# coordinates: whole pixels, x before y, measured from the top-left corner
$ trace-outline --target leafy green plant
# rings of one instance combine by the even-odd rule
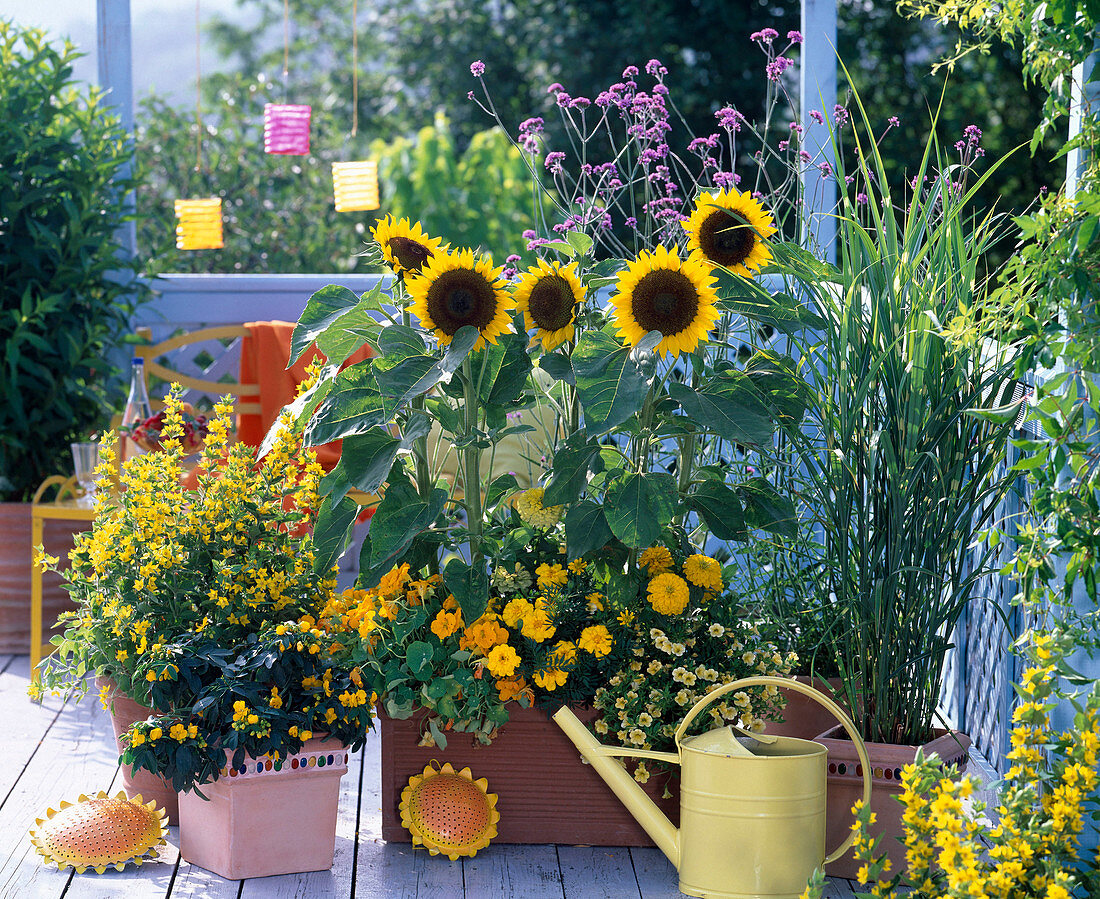
[[[0,291],[0,499],[26,500],[45,477],[70,469],[69,444],[105,424],[111,390],[118,386],[109,351],[128,329],[130,314],[147,289],[130,279],[139,263],[121,255],[116,232],[130,217],[125,194],[134,184],[125,174],[133,154],[125,132],[106,107],[99,92],[74,82],[71,75],[76,50],[68,43],[60,50],[50,45],[43,32],[0,20]]]
[[[804,434],[796,433],[809,483],[806,506],[821,534],[828,612],[834,623],[833,646],[844,683],[845,699],[864,738],[881,742],[920,743],[930,738],[950,634],[986,567],[971,552],[1011,479],[1001,466],[1018,405],[1013,403],[1012,347],[980,343],[967,326],[985,296],[979,262],[995,231],[996,219],[972,217],[967,208],[978,186],[996,171],[996,164],[969,186],[967,164],[950,166],[933,140],[900,210],[874,142],[864,142],[855,134],[858,168],[854,173],[863,201],[846,197],[838,223],[838,264],[824,268],[781,267],[795,289],[807,291],[825,324],[820,343],[811,347],[805,374],[815,388]]]

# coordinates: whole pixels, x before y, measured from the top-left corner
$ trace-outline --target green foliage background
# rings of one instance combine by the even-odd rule
[[[116,230],[130,217],[124,196],[129,184],[124,173],[133,153],[118,122],[105,109],[98,92],[72,80],[72,63],[77,54],[71,44],[58,49],[47,42],[45,34],[0,20],[0,500],[25,501],[46,476],[71,469],[70,441],[83,440],[106,419],[108,388],[118,389],[108,351],[126,331],[134,300],[134,288],[126,284],[138,262],[125,263],[117,257]]]
[[[359,134],[352,138],[352,59],[351,0],[296,0],[291,5],[289,75],[283,80],[283,3],[279,0],[236,0],[250,15],[246,26],[216,15],[207,25],[207,39],[232,66],[230,74],[203,79],[206,173],[195,173],[194,113],[153,100],[142,109],[138,151],[152,174],[141,203],[154,214],[142,231],[142,246],[153,250],[156,271],[355,271],[364,266],[356,257],[374,213],[337,215],[331,206],[331,160],[363,158],[384,142],[406,173],[384,170],[382,211],[431,219],[429,229],[455,244],[481,243],[501,259],[519,248],[503,240],[533,223],[532,191],[524,178],[505,173],[479,179],[457,162],[492,121],[466,94],[477,86],[468,66],[481,58],[498,113],[514,135],[520,121],[537,114],[547,120],[548,149],[568,149],[547,85],[559,81],[571,95],[591,97],[621,78],[623,67],[656,58],[668,65],[670,94],[694,134],[715,131],[714,109],[731,102],[751,120],[764,110],[764,61],[748,34],[768,25],[783,35],[799,26],[798,0],[651,0],[641,15],[609,0],[387,0],[359,4]],[[900,17],[889,0],[840,0],[838,48],[868,109],[870,125],[880,132],[893,114],[902,120],[882,144],[891,176],[916,170],[947,72],[932,73],[932,63],[951,49],[959,33],[951,26]],[[1000,44],[960,61],[951,77],[949,99],[937,122],[940,140],[950,146],[970,123],[981,127],[990,157],[1027,143],[1041,117],[1044,94],[1037,86],[1023,87],[1019,50]],[[1019,152],[980,199],[1020,214],[1044,187],[1060,184],[1060,165],[1050,161],[1059,139],[1052,135],[1035,155]],[[227,207],[227,248],[181,254],[174,249],[171,198],[223,194]],[[310,102],[314,109],[313,157],[269,157],[262,154],[262,105],[267,101]],[[449,132],[439,137],[456,162],[412,163],[408,141],[443,111]],[[752,147],[746,143],[736,171],[753,177]],[[683,150],[686,129],[669,139],[674,149]],[[789,116],[780,115],[774,127],[785,134]],[[496,159],[477,156],[478,167],[493,166]],[[437,151],[430,134],[424,157]]]

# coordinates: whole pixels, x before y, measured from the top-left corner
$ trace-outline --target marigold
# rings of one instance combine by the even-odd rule
[[[722,577],[721,565],[714,559],[704,554],[693,554],[688,557],[684,564],[683,570],[684,576],[689,582],[708,591],[719,592],[725,587]]]
[[[689,589],[684,579],[670,572],[666,572],[658,575],[651,580],[647,588],[649,603],[659,614],[674,615],[682,613],[686,607],[689,599]]]
[[[670,570],[673,566],[673,559],[671,553],[666,547],[657,545],[648,548],[639,555],[639,566],[647,568],[651,577]]]
[[[560,587],[565,586],[568,580],[568,573],[560,564],[554,563],[542,563],[536,568],[537,580],[537,584],[540,589],[546,590],[555,587]]]
[[[597,658],[603,658],[609,654],[613,645],[613,639],[608,629],[603,625],[593,625],[583,629],[577,643],[579,648],[588,652]]]
[[[545,506],[542,501],[544,494],[544,488],[532,488],[519,494],[515,500],[515,507],[523,521],[535,527],[545,530],[552,528],[558,523],[564,511],[564,505]]]
[[[509,644],[501,644],[492,648],[486,657],[486,666],[495,679],[511,677],[520,663],[520,658],[514,649]]]

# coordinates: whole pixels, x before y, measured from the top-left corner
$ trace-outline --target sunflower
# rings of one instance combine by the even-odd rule
[[[434,330],[440,344],[448,345],[461,327],[468,325],[476,328],[481,334],[473,350],[480,350],[487,341],[495,344],[498,336],[509,329],[510,315],[514,302],[499,278],[504,267],[494,268],[490,256],[475,256],[472,250],[467,249],[453,253],[443,252],[433,255],[417,275],[409,278],[407,285],[412,301],[410,308],[425,328]]]
[[[764,241],[777,232],[773,218],[748,191],[739,194],[735,191],[723,190],[715,195],[705,191],[697,200],[695,210],[684,225],[689,238],[688,250],[701,252],[710,262],[749,278],[772,260],[772,254]]]
[[[396,274],[405,271],[413,274],[418,273],[429,259],[439,250],[442,243],[442,238],[430,238],[424,233],[419,222],[412,225],[406,217],[398,221],[391,215],[387,215],[371,229],[372,236]]]
[[[526,330],[536,330],[535,340],[541,340],[544,350],[549,351],[575,336],[574,319],[577,305],[584,299],[584,289],[577,274],[575,262],[563,267],[558,262],[548,263],[544,260],[539,260],[537,265],[530,268],[522,277],[515,288],[514,293],[517,309],[523,312]]]
[[[611,300],[617,329],[621,337],[631,346],[637,345],[649,331],[658,331],[664,336],[655,349],[661,355],[693,351],[710,330],[719,316],[716,304],[715,278],[703,257],[694,252],[685,260],[661,245],[653,252],[644,251],[619,274],[616,293]]]

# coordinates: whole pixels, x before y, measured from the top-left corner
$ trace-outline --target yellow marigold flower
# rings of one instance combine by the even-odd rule
[[[633,624],[635,617],[634,611],[629,610],[622,610],[615,619],[619,624],[625,627],[628,627]]]
[[[535,672],[534,677],[535,683],[543,689],[547,691],[552,691],[566,682],[569,674],[565,671],[557,668],[553,668],[545,671]]]
[[[507,644],[501,644],[492,648],[486,657],[486,666],[492,675],[499,679],[511,677],[520,663],[520,658],[513,648]]]
[[[588,652],[597,658],[602,658],[609,654],[613,645],[613,638],[605,625],[594,625],[583,629],[577,643],[579,648]]]
[[[669,550],[663,546],[652,546],[643,551],[639,558],[639,566],[646,567],[651,577],[670,570],[673,566],[673,559]]]
[[[598,592],[593,592],[586,595],[587,607],[588,612],[591,613],[604,610],[603,602],[604,598],[603,594]]]
[[[722,577],[721,566],[716,560],[708,556],[700,554],[693,554],[688,557],[684,565],[684,577],[691,583],[710,591],[719,592],[725,587]]]
[[[502,617],[506,625],[510,627],[514,627],[521,621],[529,621],[535,613],[535,608],[527,599],[521,598],[515,598],[507,603],[502,612]]]
[[[562,666],[571,665],[575,662],[577,649],[575,644],[570,641],[559,641],[551,648],[550,661],[557,666]]]
[[[544,488],[532,488],[517,495],[515,502],[516,509],[523,521],[535,527],[545,530],[552,528],[559,522],[564,511],[564,505],[544,506],[542,500],[544,493]]]
[[[673,615],[682,613],[686,607],[689,599],[689,592],[687,584],[681,577],[669,572],[658,575],[651,580],[647,588],[649,603],[659,614]]]
[[[536,568],[537,580],[537,584],[540,589],[548,589],[558,586],[565,586],[568,580],[568,573],[560,564],[554,563],[542,563]]]
[[[552,637],[556,631],[556,627],[552,622],[549,615],[545,609],[536,608],[529,619],[524,619],[521,635],[540,643]]]

